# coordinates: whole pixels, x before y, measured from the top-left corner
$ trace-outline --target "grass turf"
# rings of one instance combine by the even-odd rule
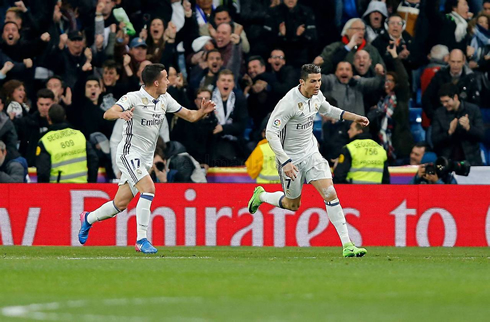
[[[175,247],[159,249],[159,254],[152,256],[135,253],[133,248],[113,247],[12,247],[0,247],[0,321],[43,320],[76,321],[332,321],[485,321],[490,314],[490,253],[488,248],[411,248],[369,247],[367,256],[362,258],[341,258],[341,247],[329,248]]]

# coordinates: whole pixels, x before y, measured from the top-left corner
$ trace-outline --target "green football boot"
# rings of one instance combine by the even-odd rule
[[[343,256],[346,257],[360,257],[364,256],[367,252],[368,251],[364,248],[359,248],[355,246],[352,242],[348,243],[343,246]]]
[[[253,195],[249,201],[248,205],[248,209],[250,214],[254,214],[258,209],[262,202],[259,197],[262,192],[265,192],[264,188],[260,186],[257,186],[254,190],[254,191]]]

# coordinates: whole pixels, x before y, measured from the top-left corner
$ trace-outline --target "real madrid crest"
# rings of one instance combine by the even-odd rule
[[[299,102],[298,105],[299,110],[303,110],[304,107],[302,102]]]
[[[162,110],[165,111],[165,106],[163,102],[162,101],[161,106]]]
[[[314,106],[316,110],[317,112],[319,109],[318,105],[316,102]]]
[[[144,105],[148,105],[148,98],[144,97],[143,99],[142,97],[142,102]]]

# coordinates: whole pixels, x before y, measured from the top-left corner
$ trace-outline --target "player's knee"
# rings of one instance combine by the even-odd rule
[[[297,211],[300,207],[301,203],[300,201],[290,201],[286,206],[286,208],[293,211]]]
[[[293,203],[291,206],[291,210],[293,211],[297,211],[300,207],[301,203],[299,202],[297,203]]]
[[[337,198],[337,195],[334,187],[332,186],[334,185],[331,185],[324,189],[323,193],[323,197],[326,202],[329,202]]]
[[[154,185],[150,185],[147,187],[145,187],[144,191],[140,191],[140,193],[146,193],[155,195],[155,192],[156,190]]]
[[[116,207],[119,211],[120,212],[121,212],[127,209],[127,207],[129,203],[130,202],[122,201],[114,201],[115,208]],[[116,213],[114,216],[117,215]]]

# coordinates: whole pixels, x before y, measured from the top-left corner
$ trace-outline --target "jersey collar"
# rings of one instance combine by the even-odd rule
[[[140,91],[141,95],[142,95],[148,98],[152,103],[156,105],[159,101],[159,99],[155,99],[145,90],[145,86],[143,86],[145,85],[141,86]]]
[[[300,100],[306,103],[313,98],[314,94],[311,98],[307,98],[301,93],[300,88],[301,85],[298,85],[297,88],[296,92],[295,90],[296,95],[298,98]]]

